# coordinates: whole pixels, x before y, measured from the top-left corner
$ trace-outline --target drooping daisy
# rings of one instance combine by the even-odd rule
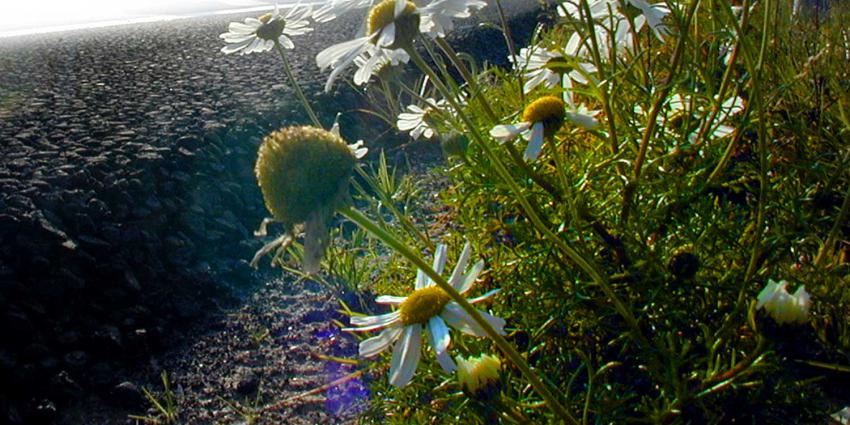
[[[447,106],[445,101],[438,102],[431,98],[426,98],[424,107],[413,104],[407,106],[406,111],[399,114],[397,124],[400,131],[409,131],[411,136],[414,140],[424,135],[425,139],[431,139],[436,133],[434,126],[434,116],[440,113],[439,111]]]
[[[422,331],[427,328],[431,345],[442,368],[448,372],[455,370],[456,365],[447,351],[450,341],[449,329],[447,324],[469,335],[483,337],[487,334],[473,319],[422,271],[418,269],[414,292],[406,297],[392,296],[378,296],[376,303],[397,306],[397,310],[390,313],[376,316],[355,316],[350,319],[352,325],[357,327],[345,329],[351,331],[369,331],[383,329],[379,335],[362,341],[359,347],[359,354],[364,357],[372,357],[384,351],[394,342],[389,381],[393,386],[402,387],[409,383],[415,373],[421,354]],[[465,271],[471,252],[471,246],[467,242],[448,282],[462,294],[469,291],[483,268],[483,261],[478,261],[469,271]],[[446,260],[446,246],[441,244],[437,248],[432,266],[437,273],[443,273]],[[504,320],[479,310],[479,312],[499,333],[503,334]],[[494,290],[468,301],[474,304],[487,299],[499,291]]]
[[[346,198],[348,181],[353,172],[356,160],[367,154],[361,143],[348,145],[339,136],[338,131],[327,131],[316,127],[294,126],[280,129],[266,136],[259,147],[255,173],[266,207],[272,215],[271,219],[264,220],[257,235],[264,235],[268,222],[282,222],[286,229],[283,235],[267,244],[256,253],[251,263],[254,267],[264,255],[274,250],[285,250],[302,228],[304,233],[303,267],[306,273],[317,272],[329,239],[326,223],[337,207]]]
[[[358,57],[371,50],[382,49],[393,50],[398,49],[410,44],[418,32],[420,17],[417,9],[414,3],[406,0],[384,0],[371,8],[367,22],[366,35],[358,38],[331,46],[320,52],[315,58],[320,69],[333,68],[325,86],[325,91],[329,91],[333,83],[340,73]],[[378,61],[368,62],[361,69],[364,74],[371,76]]]
[[[244,23],[234,22],[229,23],[228,32],[219,36],[228,44],[220,50],[226,54],[238,53],[242,55],[257,52],[263,52],[272,49],[276,43],[287,49],[293,49],[294,45],[289,36],[303,35],[312,31],[309,25],[308,17],[312,12],[311,6],[301,7],[297,5],[289,9],[287,16],[281,16],[277,5],[273,12],[265,14],[258,18],[245,18]]]
[[[764,308],[768,314],[779,324],[792,323],[805,324],[808,320],[811,301],[810,296],[805,289],[804,285],[800,286],[793,295],[789,293],[786,288],[789,282],[783,280],[776,282],[769,279],[767,285],[758,295],[757,309]]]
[[[419,27],[421,33],[426,34],[433,38],[445,38],[447,33],[451,32],[454,28],[453,19],[462,19],[471,17],[473,11],[478,11],[487,5],[486,1],[478,0],[435,0],[421,9],[421,19]]]

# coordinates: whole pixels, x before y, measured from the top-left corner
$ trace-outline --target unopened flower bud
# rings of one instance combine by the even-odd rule
[[[466,359],[456,356],[458,380],[463,390],[466,395],[477,400],[488,400],[499,394],[501,387],[500,375],[501,363],[500,358],[486,354],[476,357],[470,357]]]

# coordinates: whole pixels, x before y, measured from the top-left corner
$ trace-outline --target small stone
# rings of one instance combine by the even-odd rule
[[[244,396],[250,395],[255,393],[259,387],[260,381],[260,377],[253,369],[246,367],[239,367],[231,377],[226,380],[225,387],[233,393]]]

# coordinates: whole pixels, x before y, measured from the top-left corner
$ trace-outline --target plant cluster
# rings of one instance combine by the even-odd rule
[[[506,30],[513,69],[483,68],[445,41],[454,23],[485,7],[501,8],[499,1],[435,0],[420,5],[404,0],[334,0],[318,11],[298,8],[231,25],[224,53],[278,50],[292,85],[313,120],[313,126],[284,129],[265,138],[256,172],[269,210],[287,231],[257,254],[273,252],[280,263],[287,251],[301,254],[308,273],[316,272],[327,247],[330,218],[337,212],[360,229],[341,226],[341,241],[324,265],[351,288],[383,293],[375,303],[390,306],[374,315],[357,314],[341,302],[350,317],[349,332],[374,332],[360,342],[362,368],[381,372],[389,364],[388,380],[372,381],[373,398],[367,419],[397,423],[630,423],[823,422],[850,401],[850,327],[846,324],[850,311],[850,147],[849,32],[840,9],[815,22],[777,0],[709,1],[582,0],[545,3],[555,23],[538,27],[530,45],[517,49]],[[371,88],[376,111],[412,138],[439,141],[448,156],[450,186],[440,194],[453,232],[435,234],[423,225],[414,190],[390,173],[383,156],[376,172],[354,163],[365,154],[361,143],[347,147],[336,127],[326,132],[290,72],[284,49],[293,47],[286,19],[293,16],[301,33],[309,16],[318,24],[354,10],[366,10],[362,36],[324,49],[316,58],[320,69],[331,69],[327,89],[354,65],[353,83]],[[448,258],[457,258],[449,275],[444,275]],[[403,64],[414,64],[419,74],[404,72]]]

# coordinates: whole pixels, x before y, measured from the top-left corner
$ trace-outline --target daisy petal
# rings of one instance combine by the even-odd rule
[[[450,302],[444,309],[440,316],[451,326],[465,333],[475,336],[486,337],[487,335],[483,328],[474,321],[470,315],[454,302]],[[500,334],[505,335],[504,328],[505,323],[504,319],[486,313],[479,310],[479,312],[485,320],[487,320],[496,330]]]
[[[501,287],[496,289],[492,290],[478,297],[467,300],[472,304],[474,304],[485,300],[495,295],[501,291]]]
[[[413,324],[404,328],[403,336],[398,341],[394,347],[389,377],[390,384],[398,387],[402,387],[408,384],[415,373],[421,354],[421,324]]]
[[[435,256],[432,267],[437,274],[441,274],[443,273],[447,257],[447,249],[445,244],[439,244],[436,251]]]
[[[501,143],[503,143],[514,138],[521,133],[519,126],[509,125],[496,125],[490,130],[489,134],[495,139]]]
[[[395,326],[386,329],[376,336],[362,341],[359,346],[359,355],[362,357],[372,357],[384,351],[401,335],[403,328],[400,326]]]
[[[463,279],[458,282],[456,289],[462,294],[468,291],[472,286],[476,280],[478,276],[483,269],[484,265],[484,260],[479,260],[472,268],[469,272],[464,275]]]
[[[459,289],[459,282],[463,273],[466,268],[469,258],[471,254],[471,244],[467,241],[449,280],[449,282],[455,289]]]
[[[527,161],[536,160],[541,152],[544,139],[544,127],[542,122],[536,122],[532,127],[531,137],[524,153],[524,159]]]
[[[352,316],[350,320],[351,325],[359,327],[351,330],[360,331],[366,331],[388,326],[389,325],[399,321],[400,317],[400,312],[396,311],[391,313],[374,316]]]
[[[395,41],[395,24],[394,22],[385,26],[379,30],[380,34],[376,43],[376,45],[383,47],[388,47],[392,45]]]
[[[387,295],[383,295],[376,298],[375,302],[379,304],[398,305],[405,301],[407,297],[391,296]]]
[[[420,289],[426,287],[428,283],[428,278],[426,274],[421,270],[417,270],[417,278],[415,284],[415,289]]]

